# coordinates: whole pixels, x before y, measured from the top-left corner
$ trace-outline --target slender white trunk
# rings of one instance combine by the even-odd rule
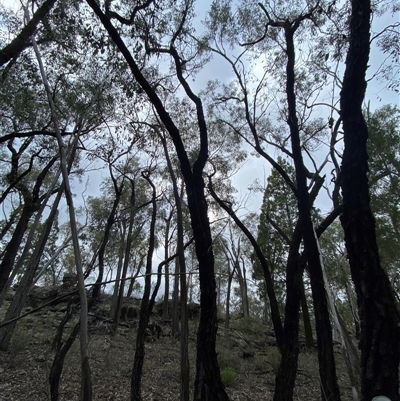
[[[56,135],[60,153],[60,160],[61,172],[63,180],[65,196],[68,207],[72,240],[78,280],[78,287],[81,305],[80,322],[80,345],[82,373],[81,384],[81,392],[80,399],[87,401],[91,401],[92,397],[90,371],[88,359],[88,330],[87,299],[84,280],[84,276],[81,256],[73,198],[70,186],[67,166],[66,147],[62,137],[57,118],[56,111],[52,96],[52,92],[49,84],[47,78],[40,53],[34,35],[31,39],[36,57],[47,96],[49,105],[51,112],[52,121]],[[29,19],[28,9],[26,12],[27,19]]]

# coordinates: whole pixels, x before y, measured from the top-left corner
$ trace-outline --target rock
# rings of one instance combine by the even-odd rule
[[[35,360],[35,361],[40,363],[41,362],[45,362],[46,360],[45,356],[44,355],[40,355],[36,357]]]
[[[31,291],[29,295],[29,299],[31,306],[36,307],[42,304],[50,301],[58,296],[58,291],[59,291],[58,287],[54,286],[49,286],[47,287],[34,287],[32,291]]]
[[[54,312],[63,312],[67,311],[68,304],[69,303],[63,302],[56,305],[51,309],[53,313]]]
[[[244,359],[249,358],[253,358],[254,356],[254,351],[243,351],[242,356]]]
[[[60,292],[61,294],[66,293],[72,291],[77,284],[77,274],[73,273],[65,273],[62,280],[62,284],[60,288]]]

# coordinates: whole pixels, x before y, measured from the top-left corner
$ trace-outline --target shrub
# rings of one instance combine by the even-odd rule
[[[235,384],[236,378],[236,373],[233,368],[229,367],[225,368],[221,371],[221,378],[222,382],[225,387],[231,387]]]

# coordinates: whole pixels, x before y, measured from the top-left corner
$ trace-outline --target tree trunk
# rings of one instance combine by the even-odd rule
[[[15,295],[5,315],[4,322],[11,320],[14,318],[19,316],[24,306],[41,258],[45,246],[51,231],[52,226],[57,212],[59,201],[61,200],[63,189],[60,188],[53,204],[45,225],[44,229],[41,233],[40,237],[23,275],[18,287]],[[14,322],[0,329],[0,349],[5,350],[7,349],[17,322]],[[31,230],[29,237],[32,237],[35,230],[39,222],[40,218],[39,213],[35,220],[35,223]],[[22,256],[26,253],[32,240],[32,238],[28,241]],[[20,261],[22,265],[24,258],[21,257]],[[58,175],[54,181],[54,186],[58,178]],[[47,200],[42,206],[42,210],[43,210]]]
[[[169,263],[165,264],[164,284],[164,288],[163,311],[163,317],[167,320],[169,313],[169,300],[170,282],[169,267]],[[166,224],[164,242],[164,259],[167,260],[169,255],[169,236],[170,226],[172,215],[172,209],[169,218],[165,220]]]
[[[212,196],[216,201],[229,215],[246,236],[252,245],[262,267],[266,285],[267,292],[270,303],[271,313],[271,317],[273,324],[278,346],[279,348],[283,343],[283,328],[279,310],[278,302],[277,301],[272,278],[268,263],[254,237],[244,224],[241,221],[229,205],[218,197],[212,186],[211,178],[210,177],[208,188]]]
[[[340,401],[340,394],[337,382],[330,321],[318,249],[311,218],[311,198],[308,191],[306,169],[303,162],[299,126],[297,115],[295,88],[295,59],[294,34],[303,19],[298,19],[292,24],[287,21],[282,24],[285,34],[287,61],[286,70],[286,90],[288,109],[287,121],[290,131],[292,154],[296,172],[297,193],[299,217],[302,227],[304,244],[310,275],[316,321],[316,326],[318,349],[319,370],[321,381],[321,399],[335,401]]]
[[[171,333],[173,337],[179,337],[179,313],[180,315],[179,306],[179,260],[177,259],[175,260],[174,279],[174,283],[172,300],[171,321],[171,327],[172,333]],[[178,253],[178,248],[177,251]]]
[[[305,337],[306,345],[307,350],[312,350],[314,346],[314,343],[312,327],[310,319],[309,309],[308,307],[306,295],[305,293],[304,282],[303,283],[302,287],[301,302],[301,306],[303,317],[303,321],[305,333]]]
[[[233,269],[232,273],[230,270],[230,260],[227,254],[226,255],[228,267],[228,272],[227,270],[228,276],[227,288],[226,301],[225,322],[224,327],[225,332],[225,336],[227,336],[229,331],[230,317],[230,303],[231,289],[232,281],[235,269]]]
[[[374,396],[383,395],[394,401],[400,400],[399,391],[400,329],[400,315],[392,286],[385,272],[381,267],[376,239],[375,222],[370,206],[370,201],[368,180],[367,145],[368,132],[362,111],[362,105],[366,88],[365,78],[370,48],[370,29],[371,5],[369,0],[351,0],[352,10],[350,21],[349,49],[346,60],[346,67],[340,99],[343,125],[345,147],[342,160],[341,182],[343,201],[343,213],[341,218],[352,277],[357,295],[361,329],[360,347],[361,351],[361,401],[370,401]]]
[[[0,51],[0,67],[9,61],[13,58],[18,56],[22,51],[36,30],[38,25],[43,18],[49,13],[51,9],[55,4],[56,0],[46,0],[37,10],[34,14],[32,18],[16,37],[6,46]]]
[[[214,269],[214,256],[212,246],[212,240],[207,211],[207,203],[204,192],[204,183],[201,175],[196,175],[191,181],[187,182],[188,203],[191,217],[195,241],[196,252],[199,263],[200,297],[201,312],[198,330],[197,343],[196,377],[194,395],[194,400],[201,400],[228,401],[229,399],[223,387],[220,376],[215,346],[217,329],[216,288]]]
[[[104,258],[106,247],[110,237],[111,229],[114,224],[117,210],[121,197],[124,185],[124,180],[118,187],[117,181],[114,177],[112,173],[112,167],[113,166],[109,165],[110,175],[112,179],[115,192],[115,197],[111,211],[107,219],[106,228],[105,226],[104,234],[98,254],[99,266],[98,270],[99,270],[98,276],[95,284],[93,287],[92,297],[97,298],[100,292],[101,287],[101,283],[103,279],[104,271]]]
[[[126,229],[126,225],[124,221],[122,221],[121,224],[123,226],[122,231],[120,228],[120,240],[118,256],[117,271],[113,291],[110,310],[110,318],[114,319],[118,305],[118,296],[121,277],[124,260],[125,240]]]
[[[119,283],[119,291],[117,299],[116,307],[114,311],[113,322],[113,330],[115,334],[117,330],[119,323],[120,313],[122,305],[123,298],[125,286],[125,280],[127,273],[128,268],[130,261],[130,256],[133,239],[133,232],[134,218],[136,210],[135,203],[135,184],[133,179],[130,179],[131,189],[130,203],[129,220],[129,224],[128,228],[126,244],[124,252],[122,275],[121,275]],[[116,281],[116,286],[118,283]]]
[[[321,400],[332,400],[340,401],[340,394],[337,380],[334,355],[332,333],[332,328],[330,320],[327,297],[323,277],[320,256],[310,216],[309,217],[307,227],[304,231],[304,241],[310,275],[316,326],[318,352],[319,370],[321,382]]]
[[[296,224],[289,249],[286,271],[286,293],[285,318],[283,338],[283,342],[280,348],[281,352],[281,360],[275,383],[274,401],[289,401],[293,400],[293,394],[297,370],[299,347],[298,339],[299,329],[299,313],[300,307],[303,266],[299,260],[299,249],[302,237],[303,224],[300,218]]]
[[[155,246],[155,228],[157,207],[156,206],[156,192],[155,187],[148,175],[143,173],[143,176],[148,182],[152,188],[152,214],[150,226],[149,243],[149,248],[147,254],[145,277],[145,285],[139,315],[139,320],[137,332],[135,353],[131,379],[131,401],[141,401],[141,379],[145,354],[145,332],[149,322],[152,304],[150,302],[151,280],[153,254]]]
[[[329,309],[334,323],[334,328],[338,331],[342,348],[343,354],[348,370],[354,401],[359,401],[359,395],[360,385],[359,380],[360,376],[359,365],[359,358],[349,336],[343,320],[340,317],[337,311],[334,300],[334,296],[331,290],[326,272],[322,258],[320,255],[324,283],[327,293]],[[319,242],[315,234],[319,250]]]
[[[13,267],[15,259],[20,248],[21,242],[26,231],[29,223],[30,219],[39,206],[36,203],[30,202],[24,205],[21,216],[10,240],[5,249],[0,267],[0,293],[2,293],[7,283],[8,279]]]
[[[80,324],[78,323],[75,325],[67,339],[63,343],[62,339],[63,335],[63,330],[67,322],[71,319],[72,315],[72,303],[70,302],[68,306],[67,311],[57,330],[53,345],[55,349],[55,354],[52,366],[50,370],[49,376],[50,396],[51,401],[58,401],[59,397],[59,384],[63,368],[64,361],[67,354],[69,350],[76,338],[79,332]]]
[[[177,181],[169,155],[166,140],[161,134],[160,136],[162,142],[171,179],[173,186],[173,191],[177,215],[177,252],[178,256],[177,260],[179,267],[179,274],[181,293],[180,306],[181,324],[180,347],[180,366],[181,372],[180,401],[189,401],[190,368],[188,347],[189,335],[188,321],[187,304],[187,297],[186,264],[184,252],[184,238],[183,215],[182,209],[183,187],[182,184],[181,193],[179,193]],[[172,218],[172,210],[171,214],[170,218]],[[177,280],[177,276],[175,276],[175,280]],[[177,296],[174,291],[175,296]]]
[[[63,181],[65,197],[68,208],[71,233],[74,252],[74,256],[78,281],[78,288],[81,306],[80,323],[80,340],[81,362],[81,388],[80,399],[86,401],[91,401],[92,397],[92,387],[90,369],[88,359],[88,308],[80,248],[77,227],[73,198],[69,182],[69,176],[65,146],[57,120],[56,111],[52,95],[53,94],[49,85],[40,54],[35,38],[32,36],[32,42],[34,50],[36,56],[51,112],[52,121],[56,134],[60,155],[60,164]],[[26,8],[25,12],[28,16],[28,11]]]

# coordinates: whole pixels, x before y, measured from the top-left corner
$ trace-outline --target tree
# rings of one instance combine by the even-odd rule
[[[365,74],[368,67],[368,57],[370,49],[370,29],[371,5],[368,0],[351,2],[351,8],[349,47],[346,60],[346,67],[340,99],[344,136],[344,151],[342,160],[341,185],[343,200],[343,213],[340,219],[344,230],[347,251],[351,272],[357,295],[361,329],[360,347],[361,351],[361,401],[369,400],[378,395],[384,395],[393,400],[399,401],[400,326],[398,325],[400,314],[393,289],[386,273],[382,268],[380,260],[376,237],[375,221],[371,210],[368,179],[368,159],[367,146],[368,130],[362,111],[362,104],[366,88]]]
[[[282,349],[281,365],[276,381],[275,400],[292,398],[297,365],[298,349],[298,314],[302,290],[300,285],[302,273],[298,256],[300,244],[303,239],[310,276],[315,313],[322,398],[341,400],[336,375],[330,321],[319,253],[311,218],[311,209],[315,198],[323,182],[320,173],[323,165],[317,168],[309,150],[314,140],[325,133],[326,125],[319,119],[312,119],[308,111],[300,112],[308,101],[312,93],[321,91],[321,85],[316,80],[308,79],[301,69],[296,68],[296,52],[297,38],[310,33],[322,21],[320,4],[298,4],[287,6],[278,2],[264,6],[260,2],[261,15],[247,6],[240,8],[237,24],[232,23],[233,18],[229,2],[214,2],[209,24],[208,47],[227,61],[236,77],[235,83],[229,86],[216,98],[217,104],[227,105],[220,118],[256,151],[277,169],[296,195],[298,212],[298,218],[288,259],[286,280],[287,284],[287,299],[285,311],[285,340]],[[268,106],[258,105],[268,86],[266,71],[262,74],[261,79],[254,85],[245,70],[243,61],[239,62],[253,48],[258,55],[275,46],[286,55],[277,58],[277,64],[280,68],[273,72],[277,80],[285,88],[281,99],[282,107],[279,111],[279,116],[285,123],[288,134],[275,133],[271,124],[265,116]],[[295,170],[296,182],[292,181],[286,172],[265,150],[265,145],[272,145],[292,158]],[[247,36],[239,45],[245,48],[237,58],[230,57],[221,41],[226,38],[231,43],[238,43],[238,36]],[[307,169],[304,159],[304,155],[311,157],[316,171],[312,173]],[[260,28],[259,18],[266,22],[259,32],[252,27]],[[245,26],[244,34],[239,33],[239,27]],[[272,140],[266,138],[268,133]]]

